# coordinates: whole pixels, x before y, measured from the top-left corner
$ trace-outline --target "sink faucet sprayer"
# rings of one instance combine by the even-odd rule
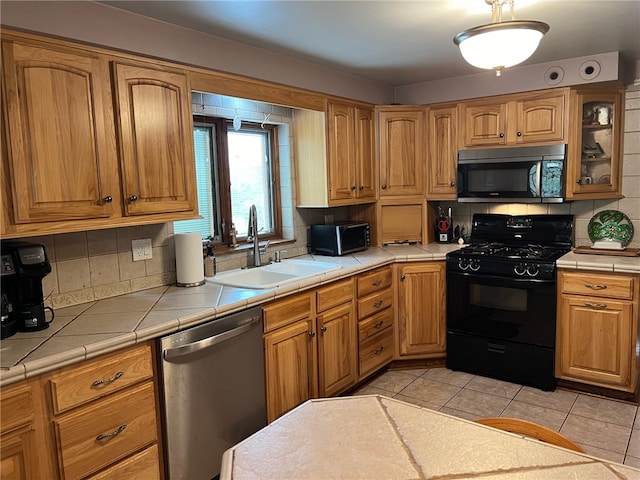
[[[270,241],[267,241],[264,247],[260,248],[258,236],[257,215],[256,205],[251,205],[249,213],[248,235],[249,239],[253,242],[253,267],[259,267],[262,265],[261,260],[261,254],[265,253]]]

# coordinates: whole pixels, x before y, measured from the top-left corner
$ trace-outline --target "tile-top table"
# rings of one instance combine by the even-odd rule
[[[275,421],[245,440],[226,451],[223,457],[221,480],[266,479],[290,480],[359,479],[365,480],[388,479],[400,480],[481,478],[486,479],[569,479],[640,479],[640,470],[546,444],[533,439],[505,432],[414,405],[377,395],[360,396],[310,400]]]

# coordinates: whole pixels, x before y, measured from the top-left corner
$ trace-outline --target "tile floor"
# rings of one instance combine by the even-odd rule
[[[590,455],[640,468],[640,418],[637,405],[588,394],[563,389],[547,392],[534,388],[442,368],[421,369],[388,370],[359,389],[352,394],[380,394],[470,420],[482,417],[505,416],[520,418],[539,423],[558,431],[580,445]]]

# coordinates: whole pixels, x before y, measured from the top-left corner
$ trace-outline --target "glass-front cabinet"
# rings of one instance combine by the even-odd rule
[[[571,90],[571,110],[572,114],[568,166],[566,195],[567,199],[621,198],[623,117],[624,99],[624,90],[615,88],[599,89],[588,88]]]

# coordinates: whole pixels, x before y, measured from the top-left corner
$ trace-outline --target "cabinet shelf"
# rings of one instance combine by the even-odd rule
[[[583,130],[602,130],[611,129],[613,126],[610,124],[583,124],[582,126]]]
[[[590,158],[585,156],[582,157],[582,162],[611,162],[611,157],[607,156]]]

